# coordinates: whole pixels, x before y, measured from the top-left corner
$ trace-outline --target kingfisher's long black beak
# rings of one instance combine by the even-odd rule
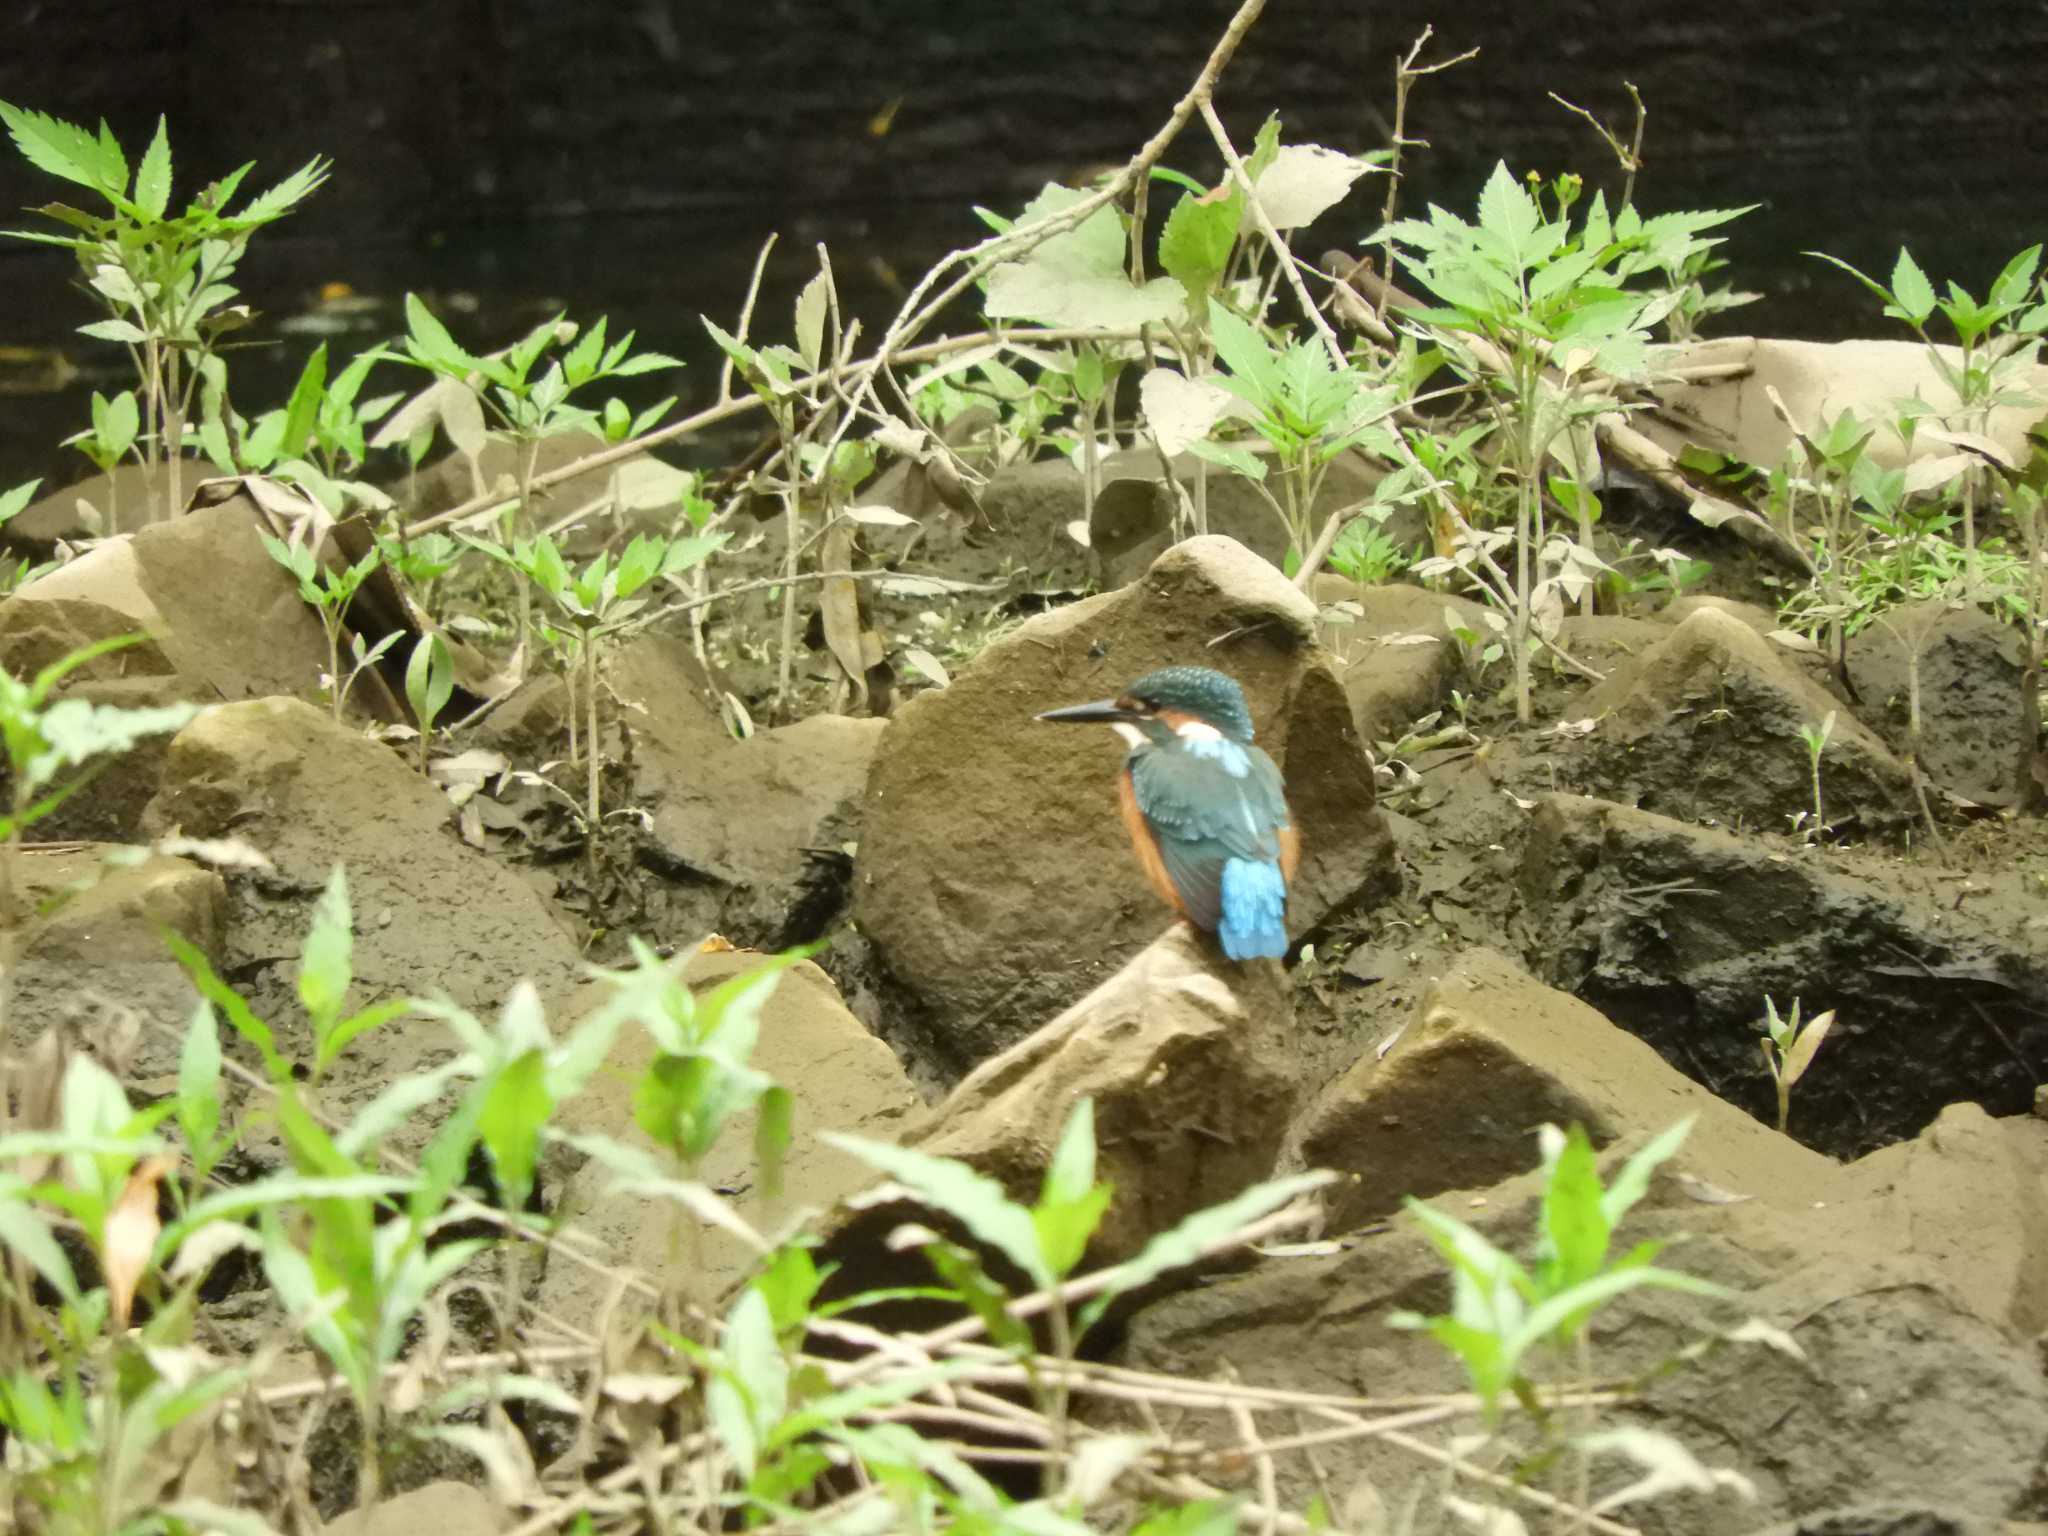
[[[1040,721],[1059,723],[1091,723],[1104,724],[1135,721],[1138,717],[1130,711],[1122,707],[1117,700],[1109,699],[1051,710],[1035,716]]]

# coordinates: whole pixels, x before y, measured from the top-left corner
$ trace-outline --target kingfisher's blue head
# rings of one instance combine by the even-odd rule
[[[1135,681],[1116,698],[1049,711],[1036,717],[1041,720],[1064,723],[1105,723],[1113,725],[1134,746],[1149,744],[1166,746],[1192,739],[1212,740],[1216,737],[1247,746],[1254,738],[1253,723],[1239,683],[1223,673],[1204,667],[1176,666],[1157,670]]]

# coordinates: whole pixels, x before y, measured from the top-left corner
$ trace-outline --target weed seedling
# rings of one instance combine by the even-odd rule
[[[1809,836],[1816,839],[1825,834],[1826,825],[1821,777],[1821,762],[1836,722],[1836,712],[1831,710],[1817,726],[1803,726],[1799,733],[1808,755],[1810,783],[1813,801],[1812,821]]]
[[[1835,1010],[1826,1010],[1801,1023],[1799,999],[1795,999],[1788,1014],[1781,1018],[1772,1000],[1766,997],[1766,1015],[1760,1047],[1775,1086],[1777,1103],[1777,1130],[1786,1133],[1792,1088],[1808,1069],[1835,1019]]]
[[[181,214],[171,215],[172,156],[163,119],[133,171],[119,142],[103,122],[97,134],[42,114],[0,102],[0,116],[25,159],[38,169],[87,190],[107,205],[103,214],[54,203],[39,210],[67,233],[11,231],[12,236],[71,250],[107,318],[79,328],[82,335],[126,346],[139,374],[143,436],[153,483],[160,468],[166,472],[158,512],[166,517],[183,506],[182,459],[195,386],[204,378],[216,390],[225,388],[226,369],[217,349],[222,338],[254,318],[230,281],[254,231],[290,213],[326,179],[330,163],[318,157],[232,214],[227,209],[252,165],[246,165],[201,190]]]
[[[381,562],[381,553],[375,547],[354,564],[335,571],[324,564],[311,548],[262,535],[264,545],[273,559],[295,577],[301,598],[315,610],[324,629],[329,660],[323,688],[329,697],[334,721],[340,723],[347,693],[361,673],[398,639],[396,630],[366,650],[360,635],[352,635],[353,666],[344,678],[341,669],[341,637],[346,625],[346,612],[356,593]]]
[[[433,726],[453,694],[452,664],[445,642],[437,633],[423,637],[415,646],[406,673],[406,694],[418,726],[418,765],[421,772],[426,772]]]

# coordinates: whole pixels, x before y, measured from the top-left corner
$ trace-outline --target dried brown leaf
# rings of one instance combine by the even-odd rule
[[[177,1165],[172,1157],[161,1155],[146,1159],[131,1174],[113,1211],[107,1217],[103,1236],[101,1260],[116,1329],[127,1329],[136,1290],[147,1269],[161,1226],[157,1211],[158,1185]]]

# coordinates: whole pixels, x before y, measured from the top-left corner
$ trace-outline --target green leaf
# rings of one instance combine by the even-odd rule
[[[567,383],[572,389],[589,381],[597,372],[605,350],[606,317],[601,317],[584,332],[563,359],[562,364]]]
[[[92,338],[127,344],[140,344],[148,341],[148,333],[132,322],[124,319],[110,318],[77,327],[77,333]]]
[[[452,696],[454,682],[451,657],[441,636],[435,633],[423,637],[416,644],[408,665],[405,685],[408,700],[422,733],[430,731]]]
[[[1060,1204],[1081,1200],[1094,1188],[1096,1155],[1093,1097],[1084,1096],[1075,1103],[1043,1179],[1040,1201],[1042,1205]]]
[[[722,1341],[722,1351],[728,1368],[747,1394],[753,1413],[753,1419],[762,1439],[785,1416],[789,1403],[789,1368],[779,1340],[771,1308],[764,1294],[750,1286],[743,1292],[726,1321]]]
[[[979,1319],[993,1341],[1000,1347],[1022,1356],[1032,1352],[1033,1340],[1029,1326],[1009,1310],[1010,1296],[988,1275],[980,1257],[974,1250],[942,1240],[925,1244],[921,1251],[950,1291]]]
[[[824,329],[829,307],[829,283],[825,273],[821,271],[806,284],[796,300],[794,326],[798,350],[811,370],[816,371],[821,363]]]
[[[1256,327],[1212,300],[1210,307],[1210,335],[1219,358],[1228,368],[1231,375],[1255,394],[1255,403],[1264,404],[1282,399],[1286,389],[1280,358]]]
[[[1550,1267],[1545,1279],[1554,1288],[1573,1285],[1597,1273],[1605,1259],[1611,1228],[1603,1213],[1602,1192],[1592,1146],[1582,1126],[1574,1123],[1553,1147],[1546,1147],[1548,1165],[1542,1203],[1542,1231]],[[1545,1127],[1546,1137],[1555,1135],[1554,1128]]]
[[[913,1149],[837,1133],[826,1133],[826,1142],[876,1167],[930,1205],[955,1219],[977,1238],[998,1250],[1037,1284],[1048,1285],[1055,1279],[1040,1248],[1031,1213],[1008,1198],[1000,1184],[960,1163]]]
[[[1901,247],[1892,276],[1893,305],[1910,324],[1919,325],[1932,313],[1937,301],[1932,284],[1915,262],[1906,248]]]
[[[1689,1115],[1655,1137],[1627,1161],[1603,1197],[1603,1212],[1610,1228],[1618,1228],[1625,1215],[1646,1195],[1654,1171],[1678,1151],[1695,1123],[1696,1115]]]
[[[120,193],[125,187],[125,178],[110,188],[104,176],[106,163],[99,141],[84,129],[49,116],[0,102],[0,117],[24,158],[33,166],[49,174],[98,191]]]
[[[787,1088],[776,1084],[763,1092],[756,1108],[755,1155],[765,1198],[778,1199],[782,1192],[784,1166],[788,1150],[793,1141],[794,1097]]]
[[[252,201],[231,222],[239,226],[250,226],[270,222],[293,210],[299,202],[324,183],[333,163],[317,156],[296,172]]]
[[[0,526],[4,526],[29,505],[41,483],[41,479],[37,478],[14,487],[4,493],[0,493]]]
[[[149,221],[162,219],[168,206],[172,182],[172,159],[168,140],[166,119],[160,116],[156,131],[136,171],[133,200]]]
[[[9,1252],[19,1254],[73,1307],[79,1304],[80,1294],[72,1267],[53,1235],[32,1206],[19,1197],[20,1181],[8,1180],[6,1186],[0,1186],[0,1244]]]
[[[1106,1182],[1088,1189],[1073,1199],[1055,1202],[1043,1202],[1032,1211],[1034,1229],[1048,1266],[1056,1276],[1063,1278],[1079,1265],[1113,1196],[1113,1186]]]
[[[1079,1327],[1083,1332],[1101,1317],[1115,1298],[1144,1286],[1167,1271],[1196,1262],[1208,1251],[1244,1226],[1278,1210],[1301,1195],[1331,1182],[1328,1173],[1311,1172],[1256,1184],[1228,1200],[1186,1216],[1173,1227],[1152,1237],[1137,1255],[1106,1274],[1107,1287],[1080,1314]]]
[[[407,347],[409,352],[419,361],[439,371],[461,377],[477,369],[478,361],[460,347],[441,323],[413,293],[405,295],[404,306],[408,329]]]
[[[297,977],[297,994],[315,1023],[316,1034],[322,1034],[341,1012],[352,978],[351,963],[353,930],[345,868],[337,863],[316,906],[304,945]]]
[[[194,1157],[201,1156],[211,1144],[220,1124],[222,1099],[220,1090],[222,1059],[215,1013],[203,997],[196,1005],[186,1031],[180,1054],[177,1117]]]
[[[414,1011],[414,1004],[410,998],[401,997],[381,1001],[337,1022],[324,1034],[319,1043],[315,1066],[316,1075],[323,1073],[357,1037]]]
[[[1527,266],[1537,232],[1542,223],[1542,214],[1532,196],[1524,189],[1502,161],[1497,163],[1481,192],[1478,208],[1480,228],[1500,242],[1517,266]]]
[[[2033,287],[2035,274],[2043,253],[2043,245],[2037,244],[2021,252],[2009,261],[1992,284],[1988,297],[1989,302],[1994,305],[2018,306],[2025,303]]]
[[[286,408],[279,444],[279,458],[303,458],[314,438],[325,390],[327,367],[327,348],[323,341],[311,354],[296,383]]]
[[[1196,456],[1230,469],[1256,482],[1263,482],[1267,473],[1267,464],[1259,456],[1240,446],[1220,443],[1205,438],[1195,440],[1187,445],[1187,451]]]
[[[494,1076],[486,1092],[478,1123],[479,1134],[490,1157],[505,1206],[515,1212],[524,1208],[531,1194],[543,1129],[556,1106],[547,1081],[545,1053],[537,1048],[523,1052]]]
[[[1210,201],[1205,196],[1185,195],[1176,203],[1161,231],[1158,246],[1158,265],[1185,287],[1192,303],[1210,293],[1223,276],[1236,241],[1242,210],[1242,194],[1234,189],[1228,196]]]

